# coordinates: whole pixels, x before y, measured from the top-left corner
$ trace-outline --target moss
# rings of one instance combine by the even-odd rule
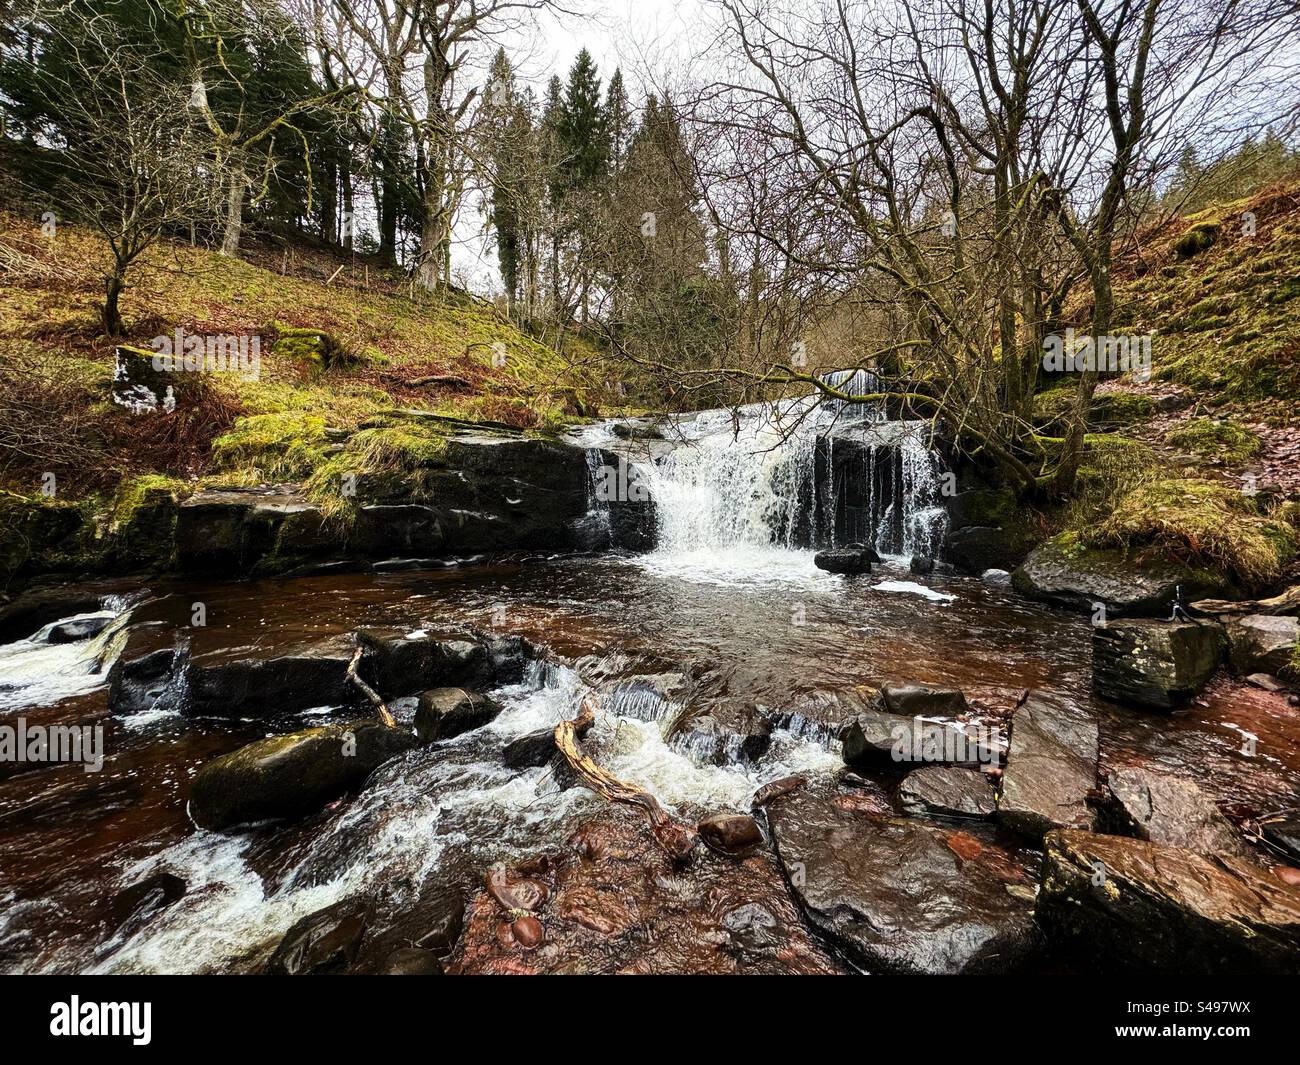
[[[1211,222],[1204,222],[1194,225],[1178,238],[1174,245],[1174,250],[1179,259],[1188,259],[1212,247],[1218,238],[1219,232],[1218,224]]]
[[[317,467],[305,484],[307,495],[321,507],[329,518],[347,520],[352,516],[358,499],[411,497],[421,499],[428,498],[429,472],[443,467],[448,440],[442,427],[406,420],[391,420],[387,423],[369,426],[351,435],[342,451],[331,456]]]
[[[1202,480],[1169,478],[1143,481],[1115,499],[1111,513],[1095,525],[1081,530],[1082,541],[1093,547],[1153,548],[1182,563],[1202,567],[1237,580],[1253,590],[1275,582],[1297,552],[1297,535],[1292,526],[1261,514],[1253,499],[1227,486]]]
[[[168,500],[175,503],[189,494],[191,487],[187,482],[161,474],[145,474],[123,480],[119,485],[113,501],[110,517],[111,525],[117,527],[129,526],[140,508]]]
[[[328,444],[324,417],[292,410],[275,413],[254,415],[238,419],[231,431],[214,441],[213,452],[219,464],[229,469],[253,468],[264,478],[307,476],[324,458]]]
[[[1261,442],[1253,432],[1231,419],[1196,418],[1188,421],[1168,433],[1165,438],[1168,445],[1205,457],[1216,457],[1235,464],[1244,462],[1260,451]]]

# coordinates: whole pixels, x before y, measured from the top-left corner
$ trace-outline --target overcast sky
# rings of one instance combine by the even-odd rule
[[[532,83],[540,96],[553,72],[564,78],[581,48],[587,48],[597,65],[603,90],[615,68],[622,68],[627,89],[635,107],[640,105],[648,82],[655,85],[675,57],[687,58],[700,43],[699,34],[702,0],[566,0],[567,5],[587,12],[581,15],[538,14],[538,35],[522,35],[518,41],[507,43],[507,51],[520,68],[518,75]],[[464,206],[456,230],[456,242],[453,248],[453,275],[468,282],[471,290],[483,294],[499,292],[500,282],[495,250],[490,234],[485,234],[478,203],[471,201]]]

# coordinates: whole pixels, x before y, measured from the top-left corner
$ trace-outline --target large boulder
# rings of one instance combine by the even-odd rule
[[[191,715],[239,718],[261,716],[321,707],[359,704],[363,697],[345,676],[353,652],[349,641],[341,637],[331,637],[296,647],[286,647],[284,653],[269,657],[230,657],[226,651],[193,656],[185,663],[186,697],[183,709]]]
[[[899,804],[904,813],[917,816],[991,818],[996,810],[995,792],[989,776],[981,771],[962,767],[937,765],[924,767],[910,772],[898,787]]]
[[[831,801],[802,792],[775,800],[767,809],[776,849],[796,899],[811,924],[868,972],[905,974],[1002,973],[1017,970],[1033,955],[1037,942],[1030,892],[1013,856],[991,841],[917,822],[870,815],[843,809]]]
[[[1117,702],[1166,709],[1180,706],[1198,692],[1215,672],[1222,657],[1225,641],[1223,629],[1215,623],[1173,622],[1134,618],[1110,621],[1094,627],[1092,636],[1093,690],[1101,697]]]
[[[1036,547],[1012,574],[1012,585],[1021,595],[1088,613],[1094,612],[1097,604],[1103,605],[1108,616],[1168,616],[1178,595],[1185,601],[1201,595],[1215,595],[1226,590],[1224,583],[1206,572],[1159,560],[1138,561],[1113,550],[1087,550],[1057,537]]]
[[[1125,834],[1164,845],[1183,847],[1204,855],[1225,854],[1247,857],[1254,853],[1210,798],[1194,783],[1188,779],[1143,768],[1124,768],[1110,772],[1107,788],[1111,800],[1108,811],[1114,827]]]
[[[1051,937],[1079,949],[1103,968],[1186,975],[1300,975],[1300,888],[1290,886],[1246,859],[1228,856],[1205,857],[1190,850],[1121,837],[1066,830],[1048,833],[1038,903],[1038,919]]]
[[[416,746],[416,737],[406,730],[389,728],[374,720],[357,720],[265,738],[206,763],[195,776],[190,790],[189,813],[198,826],[218,830],[240,823],[305,816],[360,784],[382,763]]]
[[[814,564],[817,568],[834,574],[853,575],[871,573],[872,563],[880,563],[880,557],[874,549],[860,544],[855,544],[843,548],[822,550],[814,555]]]
[[[1054,827],[1092,828],[1095,818],[1086,801],[1095,784],[1099,747],[1099,725],[1093,716],[1073,702],[1040,692],[1030,692],[1013,714],[1010,744],[997,807],[998,821],[1035,840]]]
[[[1248,616],[1231,621],[1226,625],[1229,644],[1229,661],[1234,672],[1242,676],[1254,673],[1278,674],[1293,669],[1297,647],[1300,643],[1300,618],[1276,615],[1260,615]]]
[[[501,705],[484,695],[463,689],[446,687],[429,690],[419,695],[415,719],[415,728],[420,741],[425,743],[448,739],[487,724],[501,712]]]

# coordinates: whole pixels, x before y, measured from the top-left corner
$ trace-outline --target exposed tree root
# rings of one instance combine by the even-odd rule
[[[619,780],[597,765],[580,749],[579,740],[590,728],[595,720],[594,700],[589,696],[584,698],[579,716],[556,725],[554,733],[556,747],[588,788],[610,801],[639,807],[647,814],[656,840],[674,861],[684,860],[694,847],[697,836],[695,829],[676,820],[666,811],[654,796],[640,788]]]

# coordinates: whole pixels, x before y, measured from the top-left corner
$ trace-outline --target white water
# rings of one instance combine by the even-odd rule
[[[104,610],[76,615],[48,624],[27,638],[0,647],[0,711],[11,711],[33,706],[44,706],[95,690],[106,683],[108,672],[126,640],[125,628],[131,614],[123,602],[110,598]],[[50,631],[58,624],[93,618],[109,618],[111,622],[96,636],[83,640],[64,643],[48,643]]]
[[[500,765],[500,749],[511,740],[573,716],[587,688],[571,668],[537,664],[529,681],[494,693],[507,707],[491,724],[432,749],[418,750],[386,766],[311,842],[287,883],[270,893],[246,859],[249,837],[201,831],[145,860],[122,868],[120,879],[124,885],[165,870],[181,876],[189,886],[188,894],[128,939],[105,943],[89,967],[96,972],[188,972],[222,970],[254,951],[270,949],[296,920],[336,901],[383,886],[399,892],[437,872],[452,847],[465,852],[482,868],[506,855],[515,860],[555,847],[579,816],[601,812],[605,802],[581,786],[560,791],[549,769],[512,771]],[[602,700],[603,710],[583,743],[614,776],[644,786],[675,811],[745,810],[754,791],[766,782],[794,773],[827,779],[843,764],[839,757],[821,746],[778,731],[768,753],[754,765],[703,766],[663,739],[667,718],[641,719],[616,713],[617,701]],[[87,967],[86,959],[66,955],[43,958],[39,967]]]
[[[818,580],[810,549],[860,541],[904,561],[914,555],[938,556],[948,527],[940,493],[941,461],[928,445],[928,422],[886,420],[879,406],[802,398],[771,405],[757,404],[731,410],[714,410],[671,418],[665,430],[666,441],[635,466],[654,503],[658,528],[656,549],[639,560],[652,572],[710,583],[776,582],[801,584]],[[831,383],[854,394],[866,394],[878,387],[872,374],[827,375]],[[580,440],[590,448],[618,446],[608,423],[586,430]],[[841,499],[864,495],[866,502],[840,518]],[[837,471],[836,447],[852,449]],[[852,530],[848,537],[841,536],[840,523]]]

